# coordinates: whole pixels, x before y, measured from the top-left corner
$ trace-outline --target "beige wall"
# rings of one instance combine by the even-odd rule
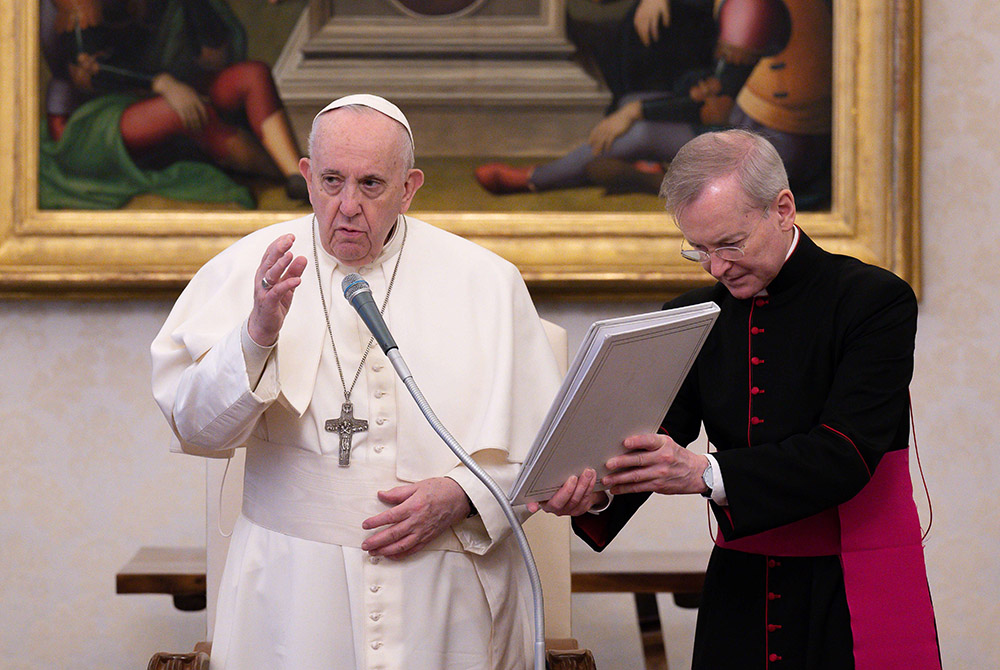
[[[0,529],[0,665],[6,668],[143,668],[152,650],[187,650],[204,633],[203,615],[176,612],[164,596],[115,596],[113,575],[140,545],[203,543],[203,466],[195,459],[166,453],[167,431],[149,395],[147,346],[169,309],[164,302],[0,302]],[[1000,619],[1000,507],[994,503],[1000,474],[998,372],[1000,360],[1000,255],[1000,142],[996,129],[1000,99],[1000,5],[994,0],[924,0],[923,215],[924,279],[913,395],[921,453],[934,504],[934,526],[926,551],[946,669],[953,670],[1000,667],[1000,647],[994,641],[992,625]],[[597,652],[601,670],[639,667],[638,642],[627,597],[576,596],[576,635]],[[661,500],[649,505],[611,549],[617,552],[654,546],[696,547],[708,544],[704,510],[697,500]],[[649,308],[655,305],[560,304],[542,303],[542,314],[570,329],[573,347],[591,318]],[[665,610],[671,667],[686,668],[694,617],[690,611]]]
[[[148,344],[167,314],[167,303],[6,302],[0,308],[0,412],[0,534],[0,666],[14,668],[144,668],[152,651],[165,645],[174,650],[186,650],[204,631],[203,616],[176,612],[166,597],[115,596],[115,574],[141,544],[204,544],[204,466],[193,458],[167,454],[168,431],[149,392]]]

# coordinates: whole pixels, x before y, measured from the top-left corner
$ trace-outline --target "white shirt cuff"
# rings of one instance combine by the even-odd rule
[[[268,358],[273,350],[275,345],[268,347],[261,346],[253,340],[248,331],[248,319],[244,321],[241,331],[241,346],[246,366],[249,385],[251,389],[255,389],[260,381]]]
[[[708,459],[711,466],[712,481],[711,484],[712,493],[711,498],[717,505],[724,506],[728,505],[722,473],[717,460],[713,455],[706,453]]]

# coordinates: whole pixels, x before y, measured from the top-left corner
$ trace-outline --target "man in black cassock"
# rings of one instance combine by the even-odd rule
[[[606,462],[610,473],[601,479],[612,495],[594,491],[596,473],[589,469],[569,479],[550,501],[530,507],[573,516],[574,531],[597,552],[606,547],[650,494],[699,493],[708,498],[720,531],[708,566],[694,645],[694,669],[938,669],[940,664],[917,517],[906,462],[909,430],[908,387],[912,373],[918,303],[910,286],[890,272],[819,248],[795,223],[796,206],[780,158],[767,140],[742,130],[704,134],[688,143],[672,162],[660,192],[683,235],[682,256],[699,263],[718,281],[714,286],[693,290],[666,304],[665,309],[713,300],[722,311],[657,435],[636,435],[625,440],[625,453]],[[702,424],[716,452],[705,456],[683,448],[698,437]]]

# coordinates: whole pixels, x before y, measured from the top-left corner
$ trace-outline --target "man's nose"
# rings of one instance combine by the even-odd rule
[[[359,189],[355,185],[347,184],[344,188],[341,193],[340,205],[339,209],[345,216],[352,217],[358,214],[361,210],[361,201]]]
[[[709,258],[707,269],[713,277],[719,278],[730,266],[733,262],[719,258],[717,254],[712,253]]]

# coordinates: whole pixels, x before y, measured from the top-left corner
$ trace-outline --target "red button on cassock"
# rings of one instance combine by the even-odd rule
[[[774,662],[778,661],[782,659],[782,657],[774,653],[771,653],[768,658],[770,662]]]
[[[764,359],[756,357],[751,357],[751,361],[750,361],[752,365],[759,365],[765,363]]]
[[[750,421],[752,425],[756,425],[760,424],[764,422],[764,420],[758,417],[752,417]]]

